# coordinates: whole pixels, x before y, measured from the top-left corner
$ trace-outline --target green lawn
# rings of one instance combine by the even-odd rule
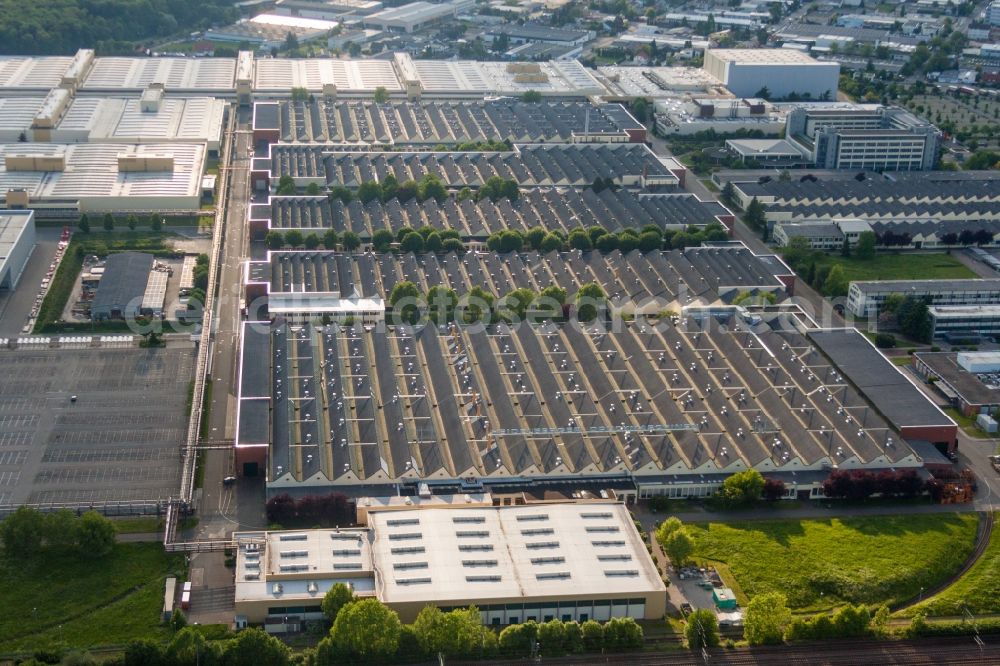
[[[690,526],[696,541],[695,560],[723,565],[719,569],[742,601],[759,593],[778,591],[785,593],[792,609],[810,611],[846,603],[894,603],[916,595],[920,588],[939,583],[958,571],[971,552],[975,537],[977,520],[973,514],[929,514],[821,520],[793,520],[698,524]]]
[[[903,612],[904,615],[911,616],[921,611],[933,616],[950,616],[963,614],[963,608],[967,608],[972,614],[991,614],[1000,613],[1000,528],[995,527],[986,550],[970,570],[957,581],[939,594]]]
[[[862,260],[852,257],[845,258],[838,255],[822,255],[817,262],[817,266],[839,264],[843,267],[848,281],[877,280],[943,279],[975,278],[976,274],[951,255],[943,254],[926,254],[910,253],[908,254],[879,254],[872,260]]]
[[[965,432],[970,438],[983,439],[990,437],[977,427],[974,417],[967,416],[953,408],[944,408],[943,411],[957,423]]]
[[[184,567],[183,555],[167,555],[159,543],[117,544],[111,556],[95,561],[83,559],[79,555],[47,550],[30,559],[0,558],[0,578],[4,586],[3,611],[0,615],[0,653],[33,649],[53,642],[83,648],[105,644],[120,644],[138,636],[157,638],[166,635],[166,629],[159,627],[165,577],[171,573],[181,575]]]

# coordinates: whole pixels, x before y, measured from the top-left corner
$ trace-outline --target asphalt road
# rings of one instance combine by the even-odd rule
[[[247,254],[247,236],[245,224],[248,201],[250,151],[252,142],[249,125],[249,109],[240,109],[229,171],[224,237],[220,256],[221,268],[214,320],[214,344],[210,375],[212,383],[211,409],[209,418],[208,441],[225,448],[205,450],[203,485],[198,510],[199,520],[198,539],[225,539],[235,529],[263,527],[263,481],[240,478],[235,486],[227,488],[221,482],[226,476],[235,475],[232,450],[227,446],[235,436],[235,395],[239,341],[242,262]]]

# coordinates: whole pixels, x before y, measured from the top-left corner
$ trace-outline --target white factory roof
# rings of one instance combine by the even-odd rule
[[[167,98],[162,100],[158,111],[140,111],[140,99],[78,97],[72,103],[51,135],[54,142],[72,142],[84,140],[92,142],[174,142],[211,142],[217,145],[221,135],[225,104],[223,100],[208,97],[194,98]]]
[[[623,94],[631,96],[662,97],[678,97],[694,91],[702,91],[721,86],[720,82],[703,69],[688,67],[650,67],[604,66],[597,69],[612,85],[620,89]]]
[[[152,83],[163,83],[167,92],[188,91],[229,91],[235,88],[236,58],[168,58],[106,57],[97,59],[82,87],[85,91],[111,91],[142,90]]]
[[[173,197],[200,197],[200,187],[205,157],[205,146],[201,144],[147,144],[143,145],[95,144],[14,143],[0,145],[0,195],[4,195],[9,189],[25,188],[33,201],[44,200],[76,201],[83,199],[91,200],[105,197],[128,198],[139,208],[143,202],[166,201]],[[66,156],[63,171],[6,171],[6,159],[8,155]],[[150,156],[155,155],[171,155],[173,159],[173,171],[118,172],[118,155]],[[156,205],[155,208],[170,207]]]
[[[785,65],[789,64],[812,65],[827,65],[831,64],[818,61],[801,51],[788,49],[711,49],[707,52],[720,60],[745,65]]]
[[[623,504],[622,503],[552,504],[506,507],[440,508],[429,510],[370,512],[368,521],[376,536],[372,544],[372,559],[378,575],[378,598],[387,603],[431,601],[442,604],[472,600],[513,599],[594,594],[638,594],[664,586]]]
[[[425,93],[470,92],[480,94],[516,94],[531,90],[551,95],[577,95],[606,94],[605,90],[589,71],[576,60],[552,61],[537,63],[546,80],[542,82],[528,81],[519,81],[517,72],[508,71],[509,65],[517,63],[494,62],[423,60],[415,60],[413,64]]]
[[[4,265],[28,224],[33,215],[33,211],[28,210],[22,211],[0,210],[0,269]]]
[[[384,9],[369,16],[364,20],[379,23],[420,24],[452,13],[456,10],[453,3],[436,4],[419,0],[404,5]]]
[[[16,134],[29,129],[36,114],[41,108],[45,100],[44,94],[25,97],[0,97],[0,130],[6,134],[12,132]]]
[[[339,25],[338,22],[311,18],[266,13],[258,15],[248,20],[251,23],[268,26],[287,28],[297,31],[331,30]]]
[[[51,56],[15,56],[11,57],[0,57],[0,89],[34,90],[47,92],[52,88],[60,85],[63,76],[69,68],[73,61],[73,57]]]
[[[335,84],[338,90],[373,91],[380,86],[391,92],[398,91],[402,88],[391,62],[384,60],[284,59],[257,59],[255,70],[255,89],[265,91],[275,91],[286,92],[294,87],[300,87],[320,92],[325,84]]]
[[[242,533],[234,535],[240,546],[236,564],[235,600],[239,602],[267,599],[273,601],[315,598],[318,605],[328,590],[339,582],[350,583],[356,595],[369,596],[374,592],[374,581],[370,576],[372,570],[371,557],[367,530],[337,530],[329,529],[256,533]],[[309,578],[302,578],[302,566],[308,566]]]

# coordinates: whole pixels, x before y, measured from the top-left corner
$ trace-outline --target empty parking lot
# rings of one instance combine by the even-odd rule
[[[145,502],[162,500],[177,492],[180,470],[180,449],[185,435],[187,389],[193,373],[193,351],[185,349],[78,349],[70,350],[0,350],[0,504],[59,503],[83,505],[113,502]]]

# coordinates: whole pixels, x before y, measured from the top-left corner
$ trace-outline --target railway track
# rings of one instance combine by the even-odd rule
[[[706,652],[668,651],[657,653],[634,653],[551,658],[503,660],[484,662],[451,662],[471,666],[475,664],[497,666],[522,666],[533,663],[577,665],[605,664],[609,666],[895,666],[962,666],[1000,664],[1000,643],[988,640],[981,645],[975,643],[972,637],[949,637],[901,641],[884,641],[830,642],[767,647],[728,649],[716,648]]]

